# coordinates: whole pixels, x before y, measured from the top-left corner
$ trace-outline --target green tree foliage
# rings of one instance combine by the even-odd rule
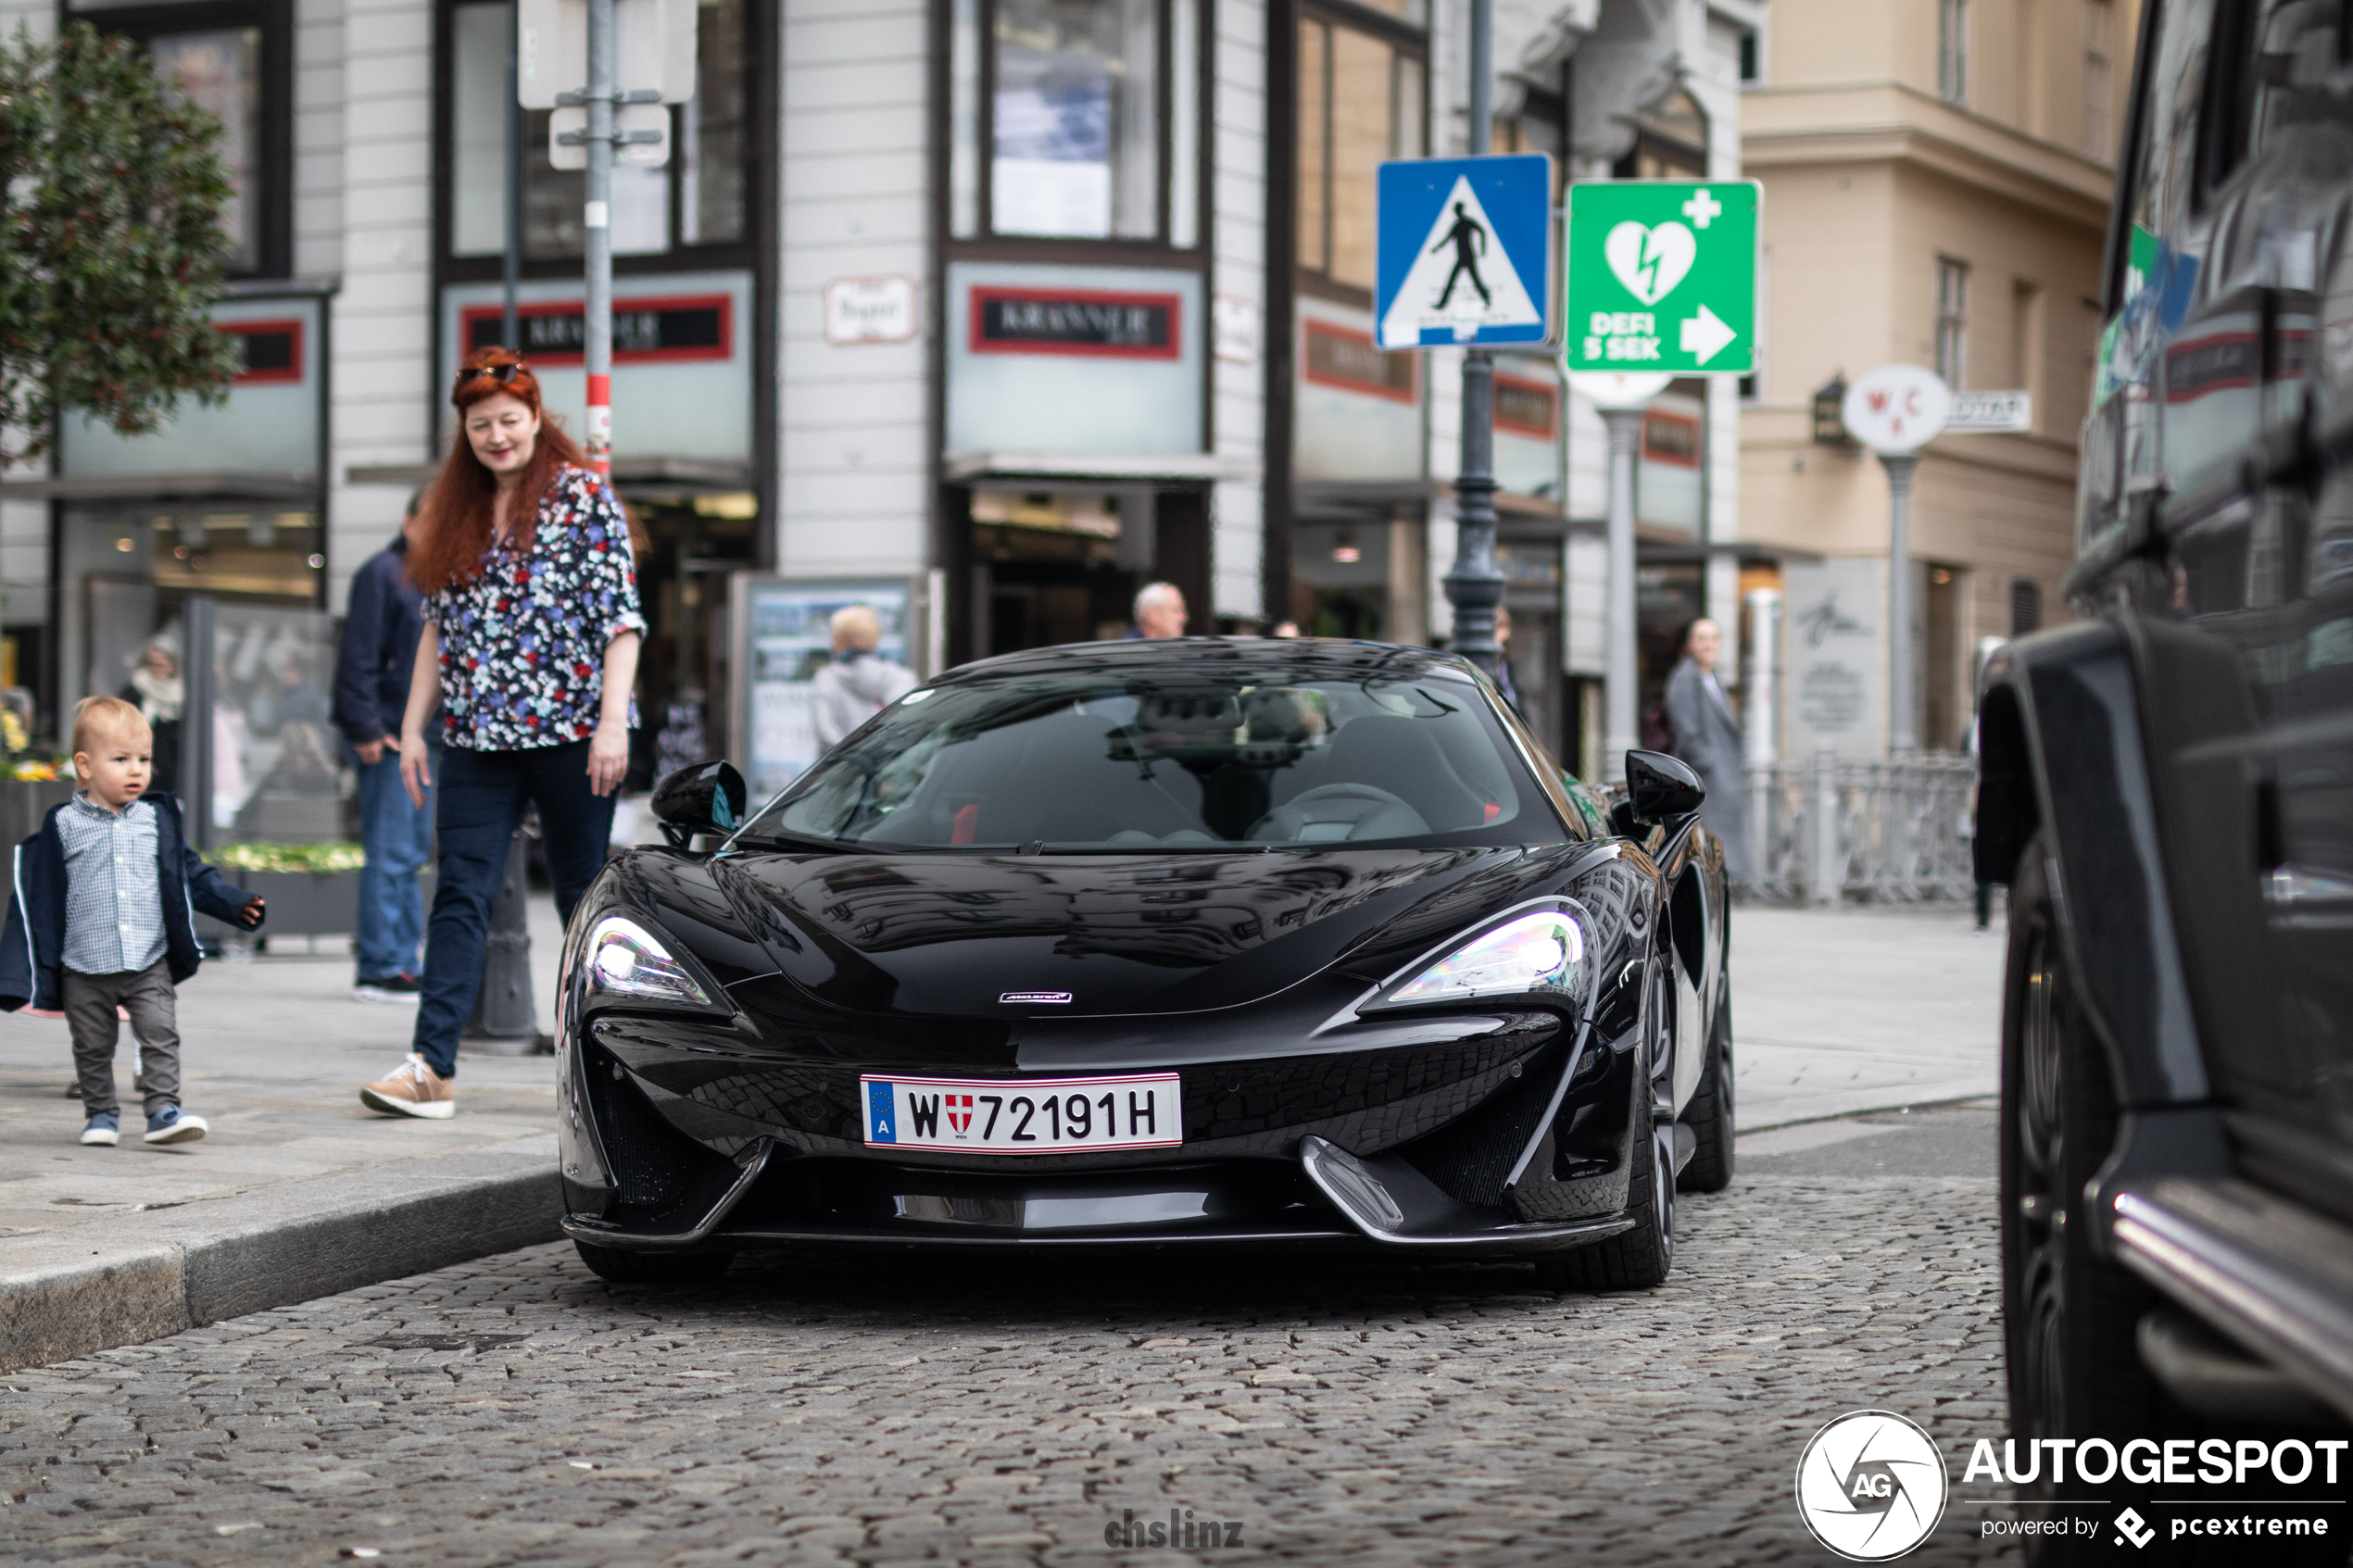
[[[13,47],[0,47],[0,461],[12,463],[46,454],[58,414],[82,411],[129,435],[157,430],[183,395],[219,405],[238,366],[238,345],[209,320],[230,248],[220,220],[233,190],[213,150],[222,130],[214,117],[177,98],[158,78],[139,44],[75,22],[53,44],[36,44],[20,30]]]

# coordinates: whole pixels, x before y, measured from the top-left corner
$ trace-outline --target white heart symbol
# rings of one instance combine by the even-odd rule
[[[1629,220],[1614,226],[1604,239],[1604,257],[1615,276],[1643,306],[1653,306],[1670,293],[1689,271],[1695,258],[1696,240],[1685,224],[1672,220],[1649,228]]]

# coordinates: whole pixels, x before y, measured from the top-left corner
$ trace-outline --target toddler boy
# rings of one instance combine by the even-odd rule
[[[15,851],[14,897],[0,941],[0,1010],[63,1010],[68,1017],[86,1120],[81,1142],[114,1146],[120,1136],[113,1069],[120,1006],[145,1045],[145,1143],[174,1144],[201,1139],[208,1129],[203,1119],[182,1111],[174,986],[195,972],[200,960],[191,908],[252,931],[261,925],[265,901],[228,884],[185,845],[177,804],[170,794],[150,793],[153,733],[137,707],[118,697],[86,698],[76,708],[72,735],[74,767],[84,787],[70,800],[50,810],[41,830]]]

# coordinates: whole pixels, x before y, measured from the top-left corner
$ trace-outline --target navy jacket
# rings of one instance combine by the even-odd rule
[[[4,933],[0,933],[0,1010],[13,1011],[30,1003],[39,1010],[60,1010],[62,954],[66,937],[67,876],[57,817],[69,806],[62,804],[49,810],[41,830],[16,848],[12,869],[11,899]],[[166,792],[145,797],[157,811],[159,889],[163,905],[169,972],[174,984],[183,982],[197,971],[201,960],[193,918],[195,909],[232,924],[242,924],[242,910],[253,896],[230,884],[185,845],[177,801]]]
[[[337,728],[354,746],[400,734],[422,626],[422,595],[408,577],[405,537],[396,536],[393,544],[363,563],[352,580],[334,682],[332,716]]]

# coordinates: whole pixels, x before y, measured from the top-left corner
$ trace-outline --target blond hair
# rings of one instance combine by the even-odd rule
[[[861,603],[851,605],[836,611],[830,619],[829,628],[833,640],[849,649],[869,653],[875,652],[879,643],[882,629],[879,615],[871,606]]]
[[[83,698],[74,709],[71,741],[72,751],[77,754],[91,750],[89,740],[94,732],[102,732],[110,736],[126,734],[133,738],[144,735],[152,740],[152,729],[138,707],[118,696],[102,696]]]

